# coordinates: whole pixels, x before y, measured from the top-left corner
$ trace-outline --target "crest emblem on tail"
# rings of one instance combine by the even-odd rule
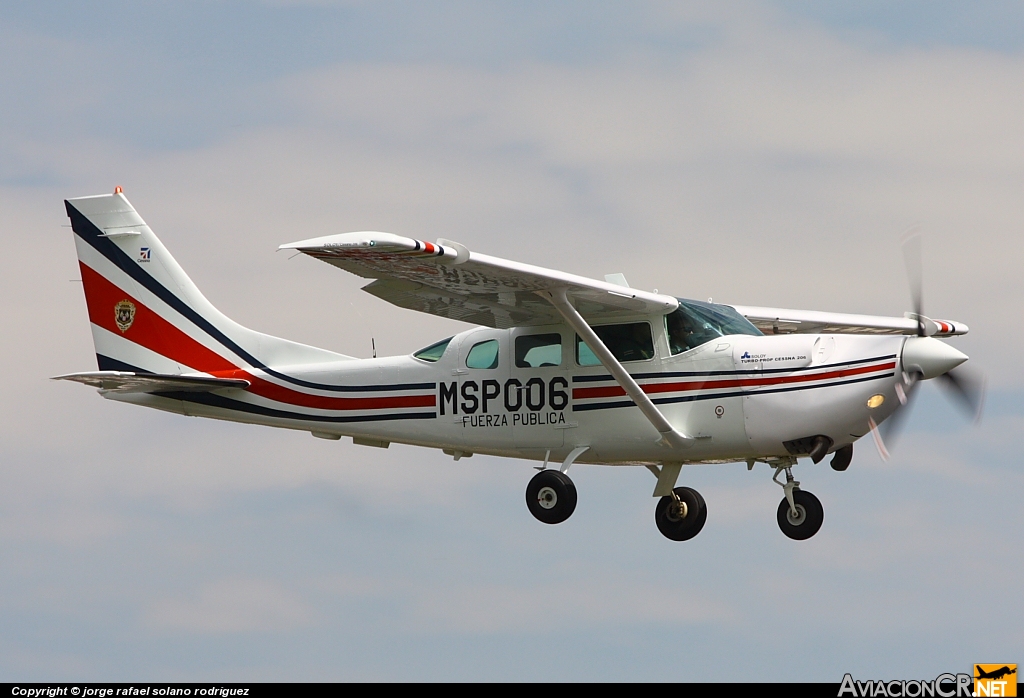
[[[115,322],[122,333],[126,332],[132,324],[136,313],[136,306],[130,301],[125,299],[115,304],[114,308],[115,314]]]

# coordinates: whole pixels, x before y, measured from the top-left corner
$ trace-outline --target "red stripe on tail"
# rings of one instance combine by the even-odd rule
[[[435,407],[437,396],[433,393],[422,395],[352,398],[325,397],[301,392],[275,384],[238,367],[186,334],[139,301],[84,264],[80,263],[87,304],[91,322],[184,366],[219,377],[240,378],[251,382],[248,392],[289,405],[326,410],[360,410]],[[134,304],[134,316],[126,329],[122,330],[118,325],[115,306],[124,300]]]
[[[230,371],[237,367],[233,364],[197,341],[157,314],[138,300],[125,292],[94,270],[80,262],[83,282],[90,320],[94,324],[168,358],[180,364],[201,372]],[[115,306],[122,301],[127,301],[135,305],[134,316],[127,328],[122,330],[117,321]]]

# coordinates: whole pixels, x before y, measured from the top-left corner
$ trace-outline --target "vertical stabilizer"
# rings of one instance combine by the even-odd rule
[[[114,194],[77,198],[64,201],[75,238],[99,369],[159,373],[223,372],[251,368],[256,369],[343,360],[349,357],[256,332],[239,325],[222,314],[206,299],[118,188]]]

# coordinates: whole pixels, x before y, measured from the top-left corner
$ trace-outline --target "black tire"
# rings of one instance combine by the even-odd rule
[[[702,530],[707,518],[707,511],[706,504],[700,493],[693,489],[686,487],[678,487],[673,490],[681,502],[687,506],[685,516],[679,517],[673,497],[669,496],[662,497],[658,502],[655,512],[655,519],[658,529],[665,537],[675,541],[685,541],[694,537]]]
[[[788,500],[784,497],[778,509],[777,519],[780,528],[787,537],[796,540],[805,540],[815,535],[819,530],[823,522],[823,508],[819,500],[809,492],[795,489],[793,493],[798,516],[796,518],[792,517]]]
[[[574,511],[577,503],[577,492],[574,484],[568,476],[556,470],[542,470],[531,479],[526,490],[526,503],[532,515],[539,521],[549,524],[558,524],[569,518]]]

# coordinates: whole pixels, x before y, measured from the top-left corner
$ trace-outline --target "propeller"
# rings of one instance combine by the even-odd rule
[[[926,336],[926,329],[924,324],[923,305],[923,270],[920,232],[918,226],[914,226],[903,235],[902,249],[907,278],[910,289],[913,311],[917,320],[918,328],[917,336],[922,337]]]
[[[965,368],[956,368],[938,377],[940,383],[954,399],[954,400],[975,423],[979,423],[984,404],[986,381],[984,376]]]
[[[926,377],[914,367],[904,367],[904,371],[895,388],[900,404],[896,409],[880,426],[869,418],[869,425],[880,455],[884,461],[889,459],[889,448],[894,445],[905,424],[917,392],[917,384]],[[962,410],[976,423],[980,420],[985,391],[985,377],[961,366],[935,376],[936,381]],[[916,225],[904,235],[902,249],[913,308],[914,317],[917,321],[917,337],[928,337],[923,307],[923,273],[921,235]]]
[[[911,411],[912,401],[916,393],[916,388],[921,379],[920,373],[903,373],[902,381],[896,384],[896,393],[901,405],[879,426],[872,426],[876,434],[876,445],[880,445],[880,453],[884,453],[883,459],[888,459],[888,451],[884,445],[894,446],[902,430]],[[873,419],[870,424],[874,425]]]

